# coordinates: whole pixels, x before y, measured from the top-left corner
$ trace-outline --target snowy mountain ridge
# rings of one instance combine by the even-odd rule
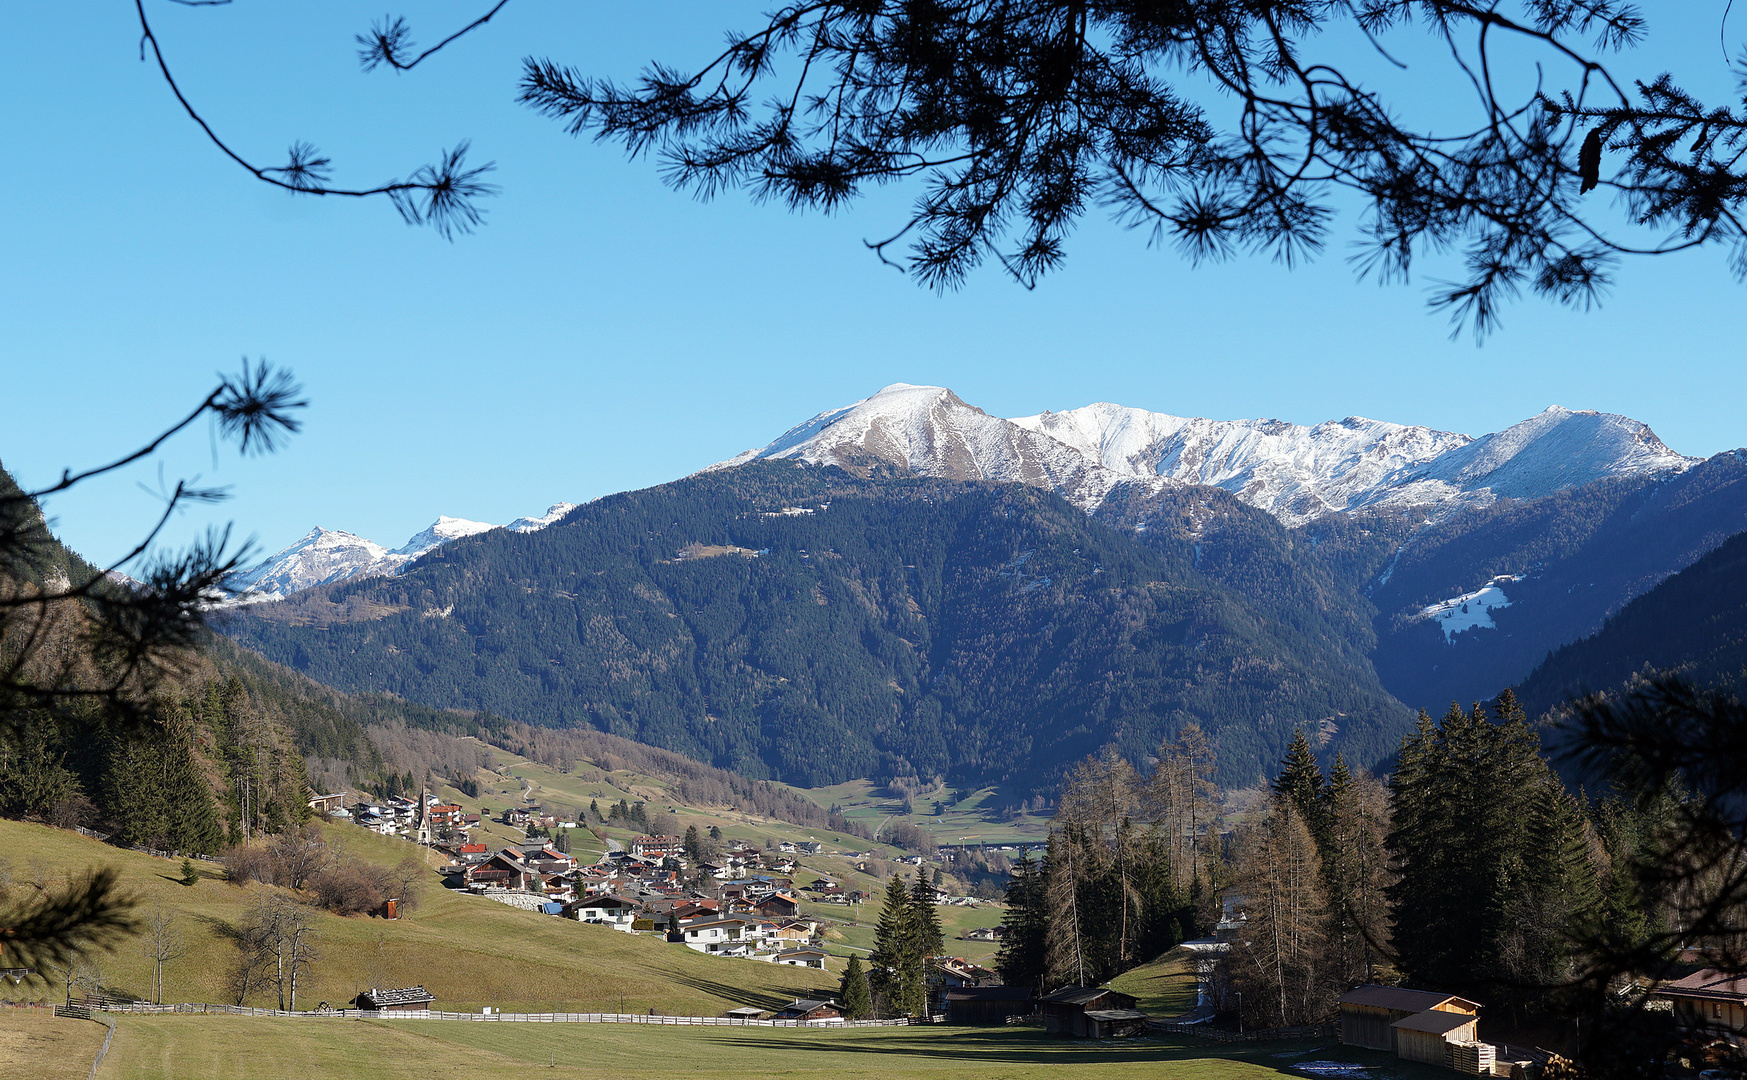
[[[1611,476],[1675,475],[1698,463],[1664,446],[1646,424],[1620,415],[1554,407],[1497,433],[1475,436],[1354,417],[1307,426],[1267,419],[1222,421],[1183,417],[1106,403],[1006,420],[991,416],[942,387],[895,384],[853,405],[819,414],[768,444],[710,467],[731,468],[758,459],[789,459],[854,468],[872,457],[936,478],[1021,482],[1054,490],[1090,513],[1121,483],[1194,484],[1220,487],[1293,526],[1333,513],[1375,507],[1425,507],[1439,513],[1508,497],[1529,499]]]
[[[278,552],[251,569],[233,576],[228,583],[239,595],[233,603],[254,603],[280,600],[303,589],[359,577],[395,574],[425,553],[453,540],[489,531],[500,526],[441,515],[433,524],[410,538],[407,543],[393,550],[351,533],[317,526],[294,544]],[[558,521],[578,504],[554,503],[542,517],[523,516],[503,527],[517,533],[535,532]]]

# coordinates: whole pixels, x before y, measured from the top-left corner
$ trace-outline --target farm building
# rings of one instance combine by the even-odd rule
[[[1391,1026],[1395,1039],[1397,1056],[1402,1059],[1444,1066],[1450,1055],[1449,1046],[1476,1043],[1478,1015],[1432,1009],[1395,1021]]]
[[[1098,1022],[1088,1018],[1088,1011],[1131,1010],[1137,1006],[1137,998],[1107,988],[1070,986],[1039,999],[1039,1010],[1044,1016],[1046,1031],[1052,1034],[1072,1035],[1079,1037],[1098,1037]]]
[[[960,987],[948,989],[945,994],[945,1009],[949,1023],[1002,1023],[1010,1016],[1030,1014],[1035,1009],[1033,988],[1024,986],[997,985],[976,987]]]
[[[1747,1029],[1747,976],[1728,975],[1707,967],[1657,989],[1655,995],[1672,1003],[1675,1018],[1684,1026],[1719,1031],[1741,1032]]]
[[[1147,1016],[1143,1011],[1133,1008],[1089,1010],[1084,1014],[1090,1037],[1103,1039],[1135,1036],[1146,1033]]]
[[[1440,1012],[1477,1017],[1480,1008],[1479,1004],[1454,995],[1375,985],[1363,985],[1348,992],[1339,999],[1339,1041],[1343,1044],[1381,1050],[1398,1051],[1398,1042],[1394,1026],[1397,1022],[1424,1012]],[[1443,1064],[1441,1049],[1435,1063]]]
[[[364,1010],[401,1010],[405,1009],[420,1010],[428,1009],[435,999],[422,985],[388,990],[372,988],[359,994],[354,1000],[354,1007]]]
[[[773,1014],[773,1019],[814,1021],[823,1020],[841,1020],[841,1007],[832,999],[797,999],[789,1005]]]

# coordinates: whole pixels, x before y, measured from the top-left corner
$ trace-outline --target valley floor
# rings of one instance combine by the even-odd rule
[[[1329,1076],[1332,1063],[1365,1069],[1346,1075],[1377,1080],[1434,1080],[1445,1073],[1376,1053],[1317,1043],[1208,1044],[1173,1038],[1096,1042],[1051,1037],[1034,1028],[945,1026],[838,1030],[704,1028],[427,1021],[298,1020],[197,1016],[119,1016],[117,1036],[98,1080],[193,1080],[220,1076],[237,1080],[430,1080],[441,1077],[531,1075],[580,1080],[702,1080],[774,1076],[827,1080],[875,1073],[883,1080],[1080,1080],[1166,1076],[1176,1080],[1248,1080],[1252,1078]]]

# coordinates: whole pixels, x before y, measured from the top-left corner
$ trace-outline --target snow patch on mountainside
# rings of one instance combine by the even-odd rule
[[[1496,624],[1490,615],[1493,610],[1509,607],[1511,603],[1501,586],[1522,580],[1520,576],[1502,575],[1475,591],[1441,601],[1423,608],[1421,614],[1438,624],[1447,643],[1451,642],[1456,634],[1473,629],[1496,629]]]
[[[1697,463],[1670,450],[1643,423],[1618,415],[1553,408],[1503,431],[1479,437],[1357,417],[1305,426],[1267,419],[1223,421],[1181,417],[1108,403],[1005,420],[968,405],[944,387],[895,384],[860,402],[819,414],[768,444],[711,467],[728,469],[758,459],[787,459],[857,468],[876,458],[924,475],[953,479],[1021,482],[1051,489],[1091,512],[1121,483],[1214,485],[1294,526],[1331,513],[1374,507],[1425,507],[1443,510],[1490,503],[1501,497],[1532,498],[1611,476],[1673,475]]]
[[[404,545],[392,550],[352,533],[316,527],[294,544],[278,552],[252,569],[233,575],[226,583],[238,596],[228,603],[248,604],[281,600],[304,589],[354,578],[395,574],[424,554],[458,538],[480,534],[498,527],[492,524],[440,515],[432,525],[412,536]],[[520,517],[505,528],[521,533],[536,531],[559,520],[577,504],[556,503],[541,517]]]

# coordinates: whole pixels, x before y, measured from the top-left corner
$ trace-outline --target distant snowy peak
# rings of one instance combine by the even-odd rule
[[[272,556],[255,568],[232,577],[228,584],[248,601],[277,600],[303,589],[344,580],[358,575],[387,573],[410,559],[371,541],[347,532],[316,527],[296,543]]]
[[[766,447],[748,451],[711,468],[733,467],[757,459],[788,459],[856,468],[872,458],[899,465],[923,475],[951,479],[1025,483],[1059,492],[1082,506],[1095,506],[1123,476],[1103,467],[1093,458],[1051,436],[991,415],[962,401],[948,388],[898,383],[850,406],[821,414],[785,433]]]
[[[1535,497],[1607,477],[1677,473],[1697,463],[1670,450],[1641,422],[1610,414],[1551,408],[1527,421],[1478,439],[1462,434],[1353,417],[1308,427],[1269,419],[1223,421],[1181,417],[1106,403],[1006,420],[990,416],[943,388],[897,384],[848,407],[822,413],[761,449],[748,451],[712,468],[733,467],[755,459],[792,459],[851,467],[874,457],[932,477],[1022,482],[1054,490],[1090,512],[1120,483],[1215,485],[1295,526],[1330,513],[1373,507],[1482,505],[1501,497]]]
[[[522,533],[537,531],[556,523],[580,504],[561,502],[552,505],[543,516],[535,517],[524,516],[516,519],[505,526],[509,532]]]
[[[1179,417],[1108,404],[1096,404],[1085,408],[1016,419],[1016,424],[1051,435],[1124,476],[1162,477],[1184,483],[1220,487],[1294,525],[1333,512],[1356,508],[1408,470],[1472,441],[1464,435],[1353,417],[1307,427],[1270,419],[1224,421]]]
[[[1532,497],[1609,477],[1679,473],[1699,462],[1668,449],[1645,423],[1615,414],[1569,410],[1556,406],[1502,431],[1473,440],[1469,445],[1439,457],[1426,472],[1426,478],[1444,482],[1466,492],[1484,488],[1501,497]]]
[[[498,526],[440,515],[434,524],[415,535],[404,545],[392,553],[397,555],[416,556],[452,540],[488,531]]]
[[[392,550],[351,533],[317,527],[293,545],[278,552],[253,569],[232,576],[228,584],[240,594],[239,603],[252,603],[281,600],[301,590],[354,578],[395,574],[424,554],[453,540],[493,530],[496,525],[440,515],[432,525],[414,535],[402,546]],[[521,517],[505,528],[520,533],[537,531],[557,521],[576,504],[556,503],[541,517]]]

